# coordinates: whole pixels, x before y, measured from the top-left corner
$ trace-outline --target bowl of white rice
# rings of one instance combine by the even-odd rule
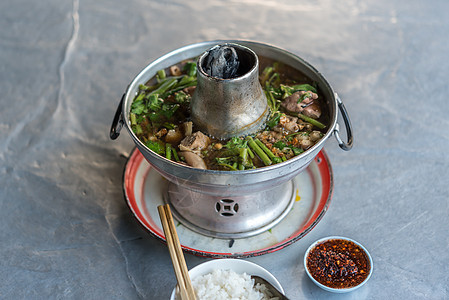
[[[258,300],[273,300],[278,299],[271,295],[271,294],[265,285],[255,284],[253,279],[251,279],[251,275],[256,275],[261,277],[270,283],[282,293],[284,293],[283,288],[275,277],[265,269],[254,263],[245,260],[237,259],[218,259],[211,260],[196,266],[189,271],[189,274],[198,300],[224,300],[235,299]],[[176,300],[180,299],[175,287],[171,295],[171,300]]]

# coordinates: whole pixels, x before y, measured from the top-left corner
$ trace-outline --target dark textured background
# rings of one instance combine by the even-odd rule
[[[272,44],[297,54],[321,71],[339,94],[349,111],[355,135],[355,145],[351,152],[341,151],[333,137],[325,145],[334,171],[335,187],[330,208],[322,221],[303,239],[281,251],[249,260],[264,266],[276,276],[291,299],[447,299],[449,295],[448,175],[449,159],[448,82],[449,76],[448,1],[330,1],[216,1],[110,1],[2,0],[0,4],[0,227],[0,299],[167,299],[176,283],[167,249],[140,228],[122,199],[122,173],[126,159],[134,145],[125,131],[117,141],[109,141],[108,132],[119,99],[134,76],[150,62],[165,53],[191,43],[219,39],[247,39]],[[305,249],[315,240],[328,235],[348,236],[363,243],[371,252],[374,262],[374,274],[366,286],[350,294],[334,295],[318,289],[306,276],[302,262]],[[207,259],[186,255],[189,268]]]

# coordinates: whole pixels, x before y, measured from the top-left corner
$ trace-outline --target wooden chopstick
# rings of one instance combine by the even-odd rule
[[[182,300],[196,300],[196,298],[188,271],[182,251],[170,208],[168,204],[158,206],[158,211],[161,221],[170,255],[173,265],[179,288],[181,297]]]

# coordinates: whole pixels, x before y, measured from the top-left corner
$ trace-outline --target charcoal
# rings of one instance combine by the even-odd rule
[[[218,78],[225,79],[233,78],[238,76],[238,71],[240,62],[236,51],[233,47],[222,45],[210,50],[205,60],[205,64],[203,66],[204,71],[210,76]]]

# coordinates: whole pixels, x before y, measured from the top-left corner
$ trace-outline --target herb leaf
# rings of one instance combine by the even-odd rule
[[[173,104],[164,103],[162,105],[160,113],[168,119],[170,119],[179,107],[179,104],[177,104],[171,105]]]
[[[227,142],[226,146],[228,149],[239,148],[246,148],[247,146],[247,141],[242,139],[238,137],[233,137]]]
[[[196,77],[197,71],[197,67],[195,62],[187,62],[184,67],[184,71],[186,71],[188,76],[191,77]]]
[[[301,103],[303,101],[307,98],[311,98],[312,97],[312,93],[309,91],[306,92],[300,96],[297,102],[297,103]]]
[[[317,93],[317,89],[313,86],[309,84],[299,84],[301,85],[296,85],[292,86],[292,87],[295,92],[298,91],[310,91],[314,93]]]
[[[275,113],[273,117],[271,118],[270,119],[266,124],[270,129],[274,128],[275,126],[279,124],[280,119],[281,115],[280,113]]]
[[[290,148],[293,150],[294,154],[294,155],[298,155],[304,152],[304,151],[303,149],[291,146]]]
[[[158,96],[158,94],[154,94],[150,96],[148,100],[148,106],[150,110],[155,111],[159,110],[160,109],[163,102]]]
[[[303,84],[291,86],[289,86],[281,84],[280,87],[280,88],[283,93],[283,97],[284,99],[296,92],[299,91],[310,91],[314,93],[317,93],[317,89],[313,86],[309,84]]]
[[[182,91],[178,91],[180,92],[175,93],[175,101],[180,104],[185,103],[190,101],[191,96]]]
[[[286,144],[282,141],[278,141],[274,143],[273,146],[281,150],[283,150],[286,146]]]
[[[166,149],[162,142],[158,140],[154,141],[150,141],[150,140],[146,142],[146,146],[150,149],[158,154],[162,155],[164,154]]]
[[[131,112],[137,115],[139,115],[147,111],[144,101],[141,99],[134,101],[131,106]]]

